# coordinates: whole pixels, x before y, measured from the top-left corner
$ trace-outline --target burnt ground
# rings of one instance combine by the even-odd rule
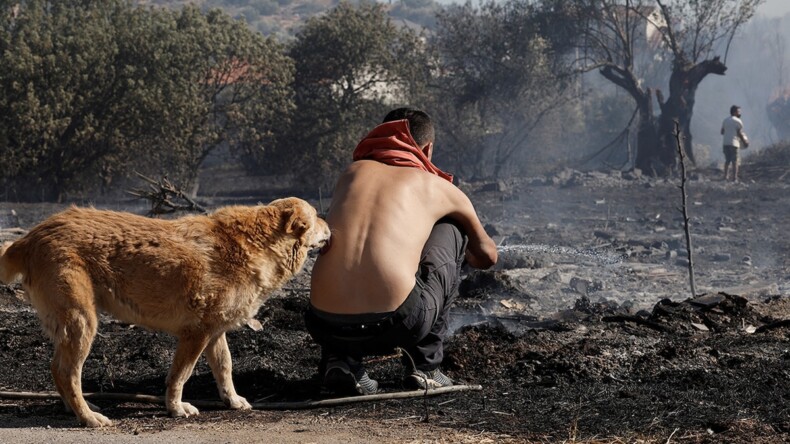
[[[284,442],[374,442],[770,442],[790,442],[790,238],[787,234],[790,186],[780,182],[723,183],[700,174],[688,184],[697,297],[690,298],[679,191],[674,182],[610,174],[564,171],[550,177],[495,184],[463,184],[501,249],[501,260],[495,270],[468,273],[454,315],[454,333],[447,346],[444,371],[457,381],[483,385],[482,391],[300,411],[233,412],[203,409],[198,417],[171,420],[161,406],[113,401],[95,401],[116,424],[112,437],[156,437],[177,429],[196,442],[231,440],[232,432],[253,426],[252,441],[268,441],[266,431],[286,421],[294,433],[277,439]],[[301,314],[307,303],[307,269],[264,305],[256,317],[265,327],[259,332],[246,328],[229,334],[237,390],[250,401],[292,401],[322,398],[315,374],[319,351],[304,332]],[[84,370],[84,390],[161,395],[174,347],[173,338],[105,318]],[[48,361],[52,350],[33,313],[12,289],[0,286],[0,391],[53,391]],[[23,439],[27,427],[72,428],[75,419],[55,400],[0,400],[0,427]],[[217,399],[214,381],[202,360],[185,388],[185,399]],[[369,364],[369,371],[387,392],[399,390],[401,370],[396,358]],[[3,203],[0,212],[15,208],[21,226],[26,229],[56,208]],[[95,440],[109,435],[89,435]]]

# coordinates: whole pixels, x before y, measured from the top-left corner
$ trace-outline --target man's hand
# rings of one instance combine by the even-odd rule
[[[493,266],[498,261],[498,254],[496,245],[490,237],[486,236],[485,238],[480,240],[480,242],[473,242],[471,238],[466,253],[466,260],[471,267],[479,269],[487,269]]]
[[[743,131],[739,131],[739,133],[738,135],[741,141],[742,148],[744,149],[748,148],[749,144],[749,141],[747,137]]]

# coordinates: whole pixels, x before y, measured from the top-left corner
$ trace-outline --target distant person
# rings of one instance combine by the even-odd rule
[[[362,363],[362,357],[390,353],[398,346],[404,351],[404,386],[421,389],[446,387],[454,383],[438,369],[443,359],[443,342],[447,333],[449,308],[458,294],[462,262],[479,269],[490,268],[497,261],[497,246],[485,231],[469,198],[452,183],[452,177],[431,164],[434,142],[434,128],[431,118],[424,112],[410,107],[392,110],[356,147],[351,164],[340,177],[335,187],[327,218],[332,234],[328,248],[323,249],[312,269],[310,303],[305,319],[308,332],[321,347],[322,354],[319,372],[327,389],[344,394],[371,394],[377,391],[378,383],[369,377]]]
[[[750,145],[747,137],[743,130],[744,126],[741,118],[741,108],[734,104],[730,109],[730,116],[723,121],[721,131],[723,138],[723,151],[725,156],[724,173],[724,181],[728,180],[728,171],[730,166],[732,166],[733,178],[733,182],[738,182],[739,166],[739,150],[747,148]]]

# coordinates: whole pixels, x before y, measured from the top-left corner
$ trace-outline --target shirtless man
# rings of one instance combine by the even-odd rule
[[[332,233],[330,244],[318,258],[312,271],[310,307],[305,316],[308,332],[323,348],[319,371],[327,388],[342,393],[372,394],[377,391],[378,383],[369,377],[362,364],[363,356],[390,353],[396,346],[404,350],[405,383],[412,388],[435,388],[452,385],[452,381],[440,371],[449,307],[457,295],[462,261],[476,268],[487,269],[497,261],[496,245],[484,230],[468,197],[452,184],[452,177],[430,163],[435,132],[430,117],[422,111],[406,108],[393,110],[356,148],[353,162],[338,180],[327,217]]]

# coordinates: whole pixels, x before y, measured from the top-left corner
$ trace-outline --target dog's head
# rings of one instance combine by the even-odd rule
[[[295,270],[301,267],[309,250],[325,246],[330,240],[330,230],[328,225],[323,219],[319,218],[316,209],[306,201],[294,197],[290,197],[273,201],[267,206],[277,208],[280,232],[286,236],[291,237],[295,240],[291,253],[292,268]]]

